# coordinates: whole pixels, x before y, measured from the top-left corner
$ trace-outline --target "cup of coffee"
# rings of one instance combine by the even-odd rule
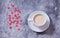
[[[49,27],[50,21],[49,16],[45,13],[47,12],[41,11],[35,11],[31,13],[28,18],[28,24],[30,28],[34,31],[39,32],[43,32],[44,31]]]
[[[33,19],[34,20],[34,24],[39,27],[44,25],[46,21],[45,16],[42,14],[36,14]]]

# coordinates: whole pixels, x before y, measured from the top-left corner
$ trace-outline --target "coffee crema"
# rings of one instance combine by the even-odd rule
[[[34,16],[34,23],[38,25],[36,26],[42,26],[44,24],[45,18],[42,14],[38,14]]]

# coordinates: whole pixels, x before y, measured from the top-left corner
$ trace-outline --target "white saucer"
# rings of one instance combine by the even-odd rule
[[[28,18],[28,25],[30,28],[31,29],[34,31],[38,32],[42,32],[46,30],[49,26],[50,22],[50,20],[48,16],[45,12],[41,11],[35,11],[31,13]],[[34,15],[36,15],[37,14],[44,14],[46,17],[46,22],[43,26],[37,27],[33,24],[33,19]]]

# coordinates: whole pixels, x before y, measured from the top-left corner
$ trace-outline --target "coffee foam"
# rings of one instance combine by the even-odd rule
[[[41,14],[38,14],[34,16],[34,23],[38,26],[42,26],[43,25],[45,21],[45,17]]]

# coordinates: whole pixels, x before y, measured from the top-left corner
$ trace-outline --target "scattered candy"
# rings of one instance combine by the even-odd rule
[[[18,8],[17,11],[18,13],[22,13],[21,12]]]
[[[17,8],[14,8],[14,12],[18,11],[17,10]]]
[[[12,29],[12,26],[10,24],[9,28]]]
[[[19,22],[18,20],[15,21],[17,25]]]
[[[10,9],[10,7],[7,7],[7,9]]]
[[[19,16],[17,16],[17,19],[21,17]]]
[[[20,16],[21,14],[21,10],[20,9],[15,7],[14,3],[12,3],[10,7],[9,6],[6,8],[10,9],[12,6],[13,8],[13,10],[9,13],[8,14],[8,21],[10,26],[9,27],[11,30],[12,28],[12,24],[15,24],[16,26],[17,27],[20,25],[18,24],[22,25],[22,21],[24,20],[18,20],[22,17]],[[18,28],[16,29],[20,30],[20,28]]]
[[[14,4],[12,2],[11,6],[14,7]]]
[[[9,25],[12,25],[12,21],[9,21]]]
[[[11,19],[12,23],[14,23],[14,19]]]
[[[13,15],[11,18],[14,19]]]
[[[18,24],[16,24],[16,27],[18,27]]]
[[[13,12],[10,13],[13,14]]]
[[[19,21],[22,22],[22,20]]]
[[[18,15],[14,14],[15,17],[18,17],[16,16]]]
[[[20,28],[17,28],[18,31],[20,31]]]

